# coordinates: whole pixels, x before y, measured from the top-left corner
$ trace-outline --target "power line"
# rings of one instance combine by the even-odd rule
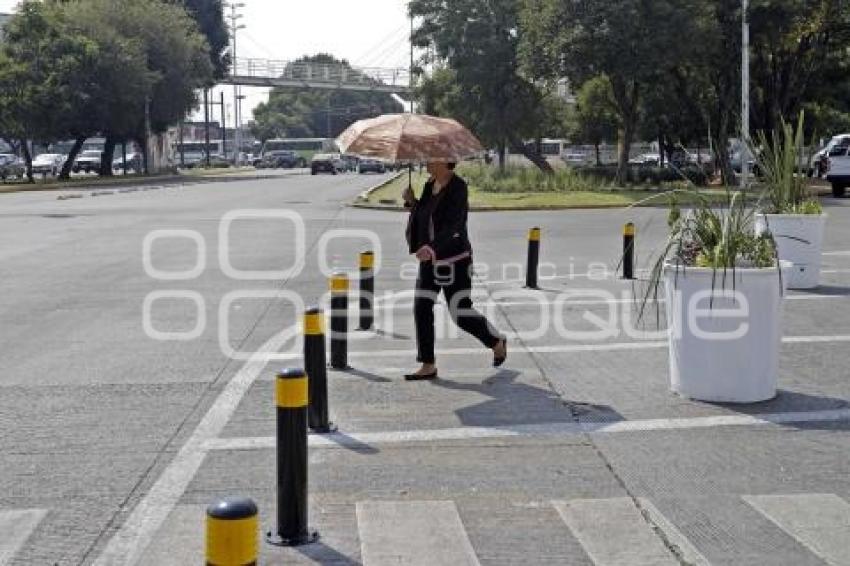
[[[406,25],[402,25],[385,36],[375,44],[373,45],[362,54],[356,58],[352,59],[352,64],[364,65],[363,60],[371,55],[383,45],[394,37],[406,28]]]

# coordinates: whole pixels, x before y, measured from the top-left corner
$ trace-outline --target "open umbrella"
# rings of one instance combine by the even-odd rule
[[[455,120],[426,115],[405,113],[406,114],[389,114],[356,122],[344,131],[336,140],[337,145],[342,153],[376,158],[409,164],[409,187],[411,183],[412,169],[414,163],[428,161],[457,162],[485,151],[477,138],[467,129]]]
[[[338,146],[343,153],[383,159],[391,161],[412,163],[426,161],[438,161],[457,162],[483,152],[482,145],[471,132],[455,120],[419,114],[388,114],[371,119],[358,121],[345,130],[336,140]]]

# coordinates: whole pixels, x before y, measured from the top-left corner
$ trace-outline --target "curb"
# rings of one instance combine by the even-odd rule
[[[271,180],[306,174],[302,172],[273,175],[227,175],[213,176],[191,175],[175,175],[144,177],[125,180],[121,179],[114,182],[98,182],[90,183],[78,182],[60,183],[45,185],[18,185],[5,187],[0,184],[0,194],[11,194],[25,192],[59,192],[68,190],[91,191],[107,191],[125,188],[148,186],[169,186],[185,184],[219,183],[246,181]]]
[[[637,206],[633,204],[600,204],[596,205],[559,205],[528,207],[502,207],[470,206],[470,212],[521,212],[544,211],[575,210],[594,210],[617,209],[624,209]],[[387,211],[394,212],[408,212],[408,209],[398,206],[385,205],[361,203],[353,203],[349,206],[356,208]],[[642,208],[667,208],[667,205],[656,205],[647,204],[645,205],[636,205]]]
[[[366,201],[370,197],[372,193],[390,184],[403,175],[404,172],[398,172],[388,179],[378,184],[367,189],[359,194],[355,199],[349,206],[360,206],[356,203],[359,201]],[[378,206],[377,204],[372,206]]]

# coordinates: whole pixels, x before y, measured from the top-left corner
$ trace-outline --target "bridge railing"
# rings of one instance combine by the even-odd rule
[[[279,79],[297,82],[368,86],[381,85],[385,86],[408,87],[410,78],[409,69],[395,68],[354,68],[336,64],[327,64],[260,59],[239,58],[232,65],[232,76],[274,80]]]

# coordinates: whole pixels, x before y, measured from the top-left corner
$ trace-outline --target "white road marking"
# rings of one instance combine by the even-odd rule
[[[482,308],[523,306],[534,307],[561,304],[566,307],[575,306],[595,306],[633,304],[640,304],[644,302],[642,298],[577,299],[570,298],[570,294],[577,297],[585,296],[589,294],[563,292],[560,298],[552,299],[545,295],[540,295],[539,299],[525,300],[489,300],[490,294],[473,294],[472,298],[476,306]],[[797,301],[841,299],[850,299],[850,295],[844,294],[794,294],[785,296],[786,300]],[[374,312],[397,311],[395,310],[407,311],[412,310],[413,306],[412,302],[405,302],[373,306]],[[648,300],[651,304],[667,302],[662,298]],[[445,309],[446,305],[442,302],[437,302],[435,306]]]
[[[836,409],[834,410],[759,414],[753,415],[721,415],[704,417],[651,419],[602,422],[563,422],[493,427],[465,427],[400,431],[370,432],[346,432],[327,435],[310,435],[308,442],[310,447],[319,448],[348,447],[383,444],[401,444],[415,442],[460,441],[464,440],[506,438],[513,437],[595,435],[701,429],[736,426],[760,426],[785,424],[825,422],[841,422],[850,420],[850,409]],[[275,447],[275,437],[237,437],[209,439],[204,446],[208,450],[237,450],[270,449]]]
[[[296,334],[296,330],[290,329],[279,334],[268,341],[252,356],[227,384],[189,438],[149,491],[138,503],[131,514],[112,538],[93,565],[98,566],[135,565],[139,560],[142,552],[147,547],[182,495],[201,465],[206,454],[205,444],[210,440],[217,438],[231,417],[243,397],[267,365],[269,356],[276,353],[286,342]]]
[[[461,520],[453,501],[369,501],[356,503],[356,512],[361,543],[361,553],[364,566],[430,566],[436,564],[458,566],[478,566],[479,562]]]
[[[772,522],[826,562],[832,566],[850,566],[850,503],[833,494],[796,494],[792,495],[759,495],[741,496],[745,501]]]
[[[640,511],[630,498],[612,498],[563,501],[552,501],[559,514],[596,566],[679,566],[679,562],[644,519]]]
[[[531,354],[538,353],[567,353],[590,352],[628,351],[667,348],[668,341],[632,341],[630,342],[601,342],[593,344],[575,344],[524,346],[515,342],[511,343],[511,351]],[[417,351],[413,349],[388,349],[379,351],[355,351],[348,354],[349,359],[412,357],[417,356]],[[786,344],[817,343],[843,343],[850,342],[850,335],[825,335],[823,336],[792,336],[784,337],[782,341]],[[440,349],[435,352],[437,356],[465,356],[487,352],[481,347],[470,347],[468,348]]]
[[[679,529],[662,514],[648,498],[637,498],[643,510],[648,514],[650,521],[662,531],[669,542],[677,547],[678,552],[685,562],[692,566],[711,566],[708,561],[679,530]]]
[[[143,552],[139,564],[162,566],[183,566],[203,563],[205,552],[205,533],[206,505],[178,505],[172,511],[155,536],[152,542]]]
[[[821,253],[824,256],[850,256],[850,251],[829,251]]]
[[[23,510],[14,510],[0,511],[0,566],[10,564],[14,557],[23,546],[32,533],[48,512],[42,509],[25,509]]]

